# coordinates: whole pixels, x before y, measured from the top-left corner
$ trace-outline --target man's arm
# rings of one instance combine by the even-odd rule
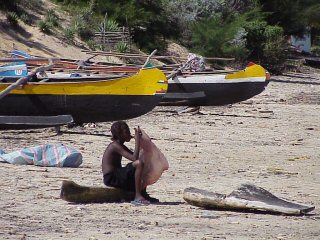
[[[117,153],[123,157],[134,162],[135,161],[137,160],[139,155],[139,150],[137,154],[136,150],[133,152],[130,150],[124,145],[118,144],[120,143],[115,143],[113,146],[113,151]]]
[[[133,155],[135,160],[134,161],[138,159],[139,157],[140,144],[140,140],[142,133],[139,126],[137,126],[139,127],[134,129],[135,131],[135,137],[134,135],[135,141],[135,149]]]

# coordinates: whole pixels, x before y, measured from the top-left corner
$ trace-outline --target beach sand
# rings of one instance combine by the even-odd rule
[[[83,164],[78,168],[56,168],[29,166],[22,166],[0,163],[1,198],[0,203],[0,239],[178,239],[319,239],[320,233],[320,117],[320,73],[311,73],[274,77],[264,92],[250,100],[230,106],[218,107],[202,107],[199,114],[176,114],[177,107],[158,107],[146,115],[127,121],[131,129],[138,125],[145,130],[168,159],[170,166],[157,183],[149,187],[149,194],[162,200],[160,205],[136,206],[129,203],[82,204],[71,204],[59,198],[62,180],[67,179],[86,186],[103,186],[101,170],[101,157],[110,140],[110,123],[97,123],[95,127],[62,128],[63,134],[58,136],[51,128],[0,132],[0,147],[7,152],[46,143],[61,143],[79,149],[83,155]],[[184,188],[195,187],[214,192],[228,194],[243,183],[251,183],[264,188],[279,197],[303,204],[317,207],[311,214],[304,216],[290,216],[252,212],[216,211],[203,209],[189,205],[182,199]],[[133,149],[133,141],[127,145]]]

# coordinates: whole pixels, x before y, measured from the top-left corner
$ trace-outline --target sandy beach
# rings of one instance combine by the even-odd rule
[[[85,186],[103,186],[101,168],[101,157],[110,140],[110,123],[97,123],[95,127],[78,127],[70,129],[62,127],[62,135],[57,135],[53,129],[8,130],[0,132],[0,147],[7,152],[46,143],[61,143],[78,149],[83,155],[83,164],[78,168],[56,168],[12,165],[0,162],[1,197],[0,206],[0,239],[85,239],[89,240],[116,239],[299,239],[319,239],[320,233],[320,117],[320,73],[301,74],[274,77],[264,92],[257,96],[244,102],[225,107],[202,107],[199,114],[186,113],[176,114],[177,107],[158,107],[146,115],[127,121],[131,129],[138,125],[145,130],[168,159],[170,166],[158,182],[148,188],[150,194],[160,199],[160,205],[136,206],[129,203],[82,204],[71,204],[59,198],[62,180],[68,179]],[[229,194],[242,183],[251,183],[264,188],[279,197],[303,204],[315,206],[315,210],[306,216],[289,216],[264,213],[205,210],[188,204],[182,199],[184,188],[195,187],[213,192]],[[127,146],[134,147],[132,140]]]

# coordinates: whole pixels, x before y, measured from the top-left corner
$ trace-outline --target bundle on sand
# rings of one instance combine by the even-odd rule
[[[91,187],[81,186],[72,181],[63,180],[62,184],[60,196],[63,200],[70,202],[77,203],[102,203],[113,202],[130,201],[134,199],[134,193],[125,191],[120,189],[108,187]]]
[[[242,184],[239,188],[228,195],[210,192],[203,190],[195,188],[188,188],[184,190],[184,194],[183,199],[192,205],[209,209],[236,210],[258,210],[266,212],[275,213],[279,213],[293,215],[298,215],[305,214],[311,211],[316,207],[312,206],[307,206],[298,204],[281,199],[275,196],[269,192],[262,188],[249,184]]]
[[[82,163],[82,154],[78,150],[71,147],[66,146],[61,143],[57,143],[53,144],[44,144],[26,148],[8,153],[3,152],[5,151],[0,151],[0,161],[8,162],[9,163],[19,165],[31,165],[49,167],[79,167]]]

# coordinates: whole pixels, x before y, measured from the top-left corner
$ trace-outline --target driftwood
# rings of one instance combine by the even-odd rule
[[[63,200],[70,202],[77,203],[101,203],[114,202],[129,201],[134,199],[134,193],[130,192],[124,191],[120,189],[108,187],[91,187],[81,186],[72,181],[63,180],[62,184],[60,196]]]
[[[203,190],[195,188],[189,188],[185,189],[183,197],[185,201],[192,205],[205,208],[212,209],[235,210],[257,210],[266,212],[277,213],[281,213],[291,215],[298,215],[305,214],[311,211],[316,207],[312,206],[307,206],[298,204],[281,199],[275,196],[269,192],[262,188],[253,185],[247,184],[243,184],[239,188],[228,195],[210,192]]]

